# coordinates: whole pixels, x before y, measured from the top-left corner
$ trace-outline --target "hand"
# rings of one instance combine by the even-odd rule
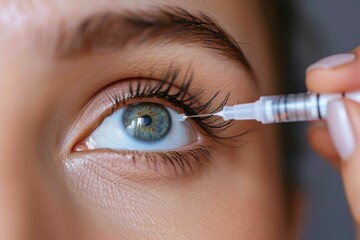
[[[315,126],[311,127],[309,131],[309,140],[314,149],[321,155],[340,170],[343,180],[348,201],[350,205],[351,211],[358,226],[360,226],[360,104],[356,102],[348,100],[339,100],[330,103],[327,110],[328,117],[327,122],[327,127]],[[343,54],[334,56],[321,60],[310,67],[307,72],[307,86],[310,91],[321,93],[337,93],[355,91],[360,90],[360,46],[348,54]]]

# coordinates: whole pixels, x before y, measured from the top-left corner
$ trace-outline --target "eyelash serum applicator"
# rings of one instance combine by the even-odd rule
[[[317,120],[326,119],[327,115],[327,106],[330,101],[341,99],[349,99],[360,103],[360,91],[336,94],[326,94],[304,93],[284,95],[266,96],[261,97],[258,101],[251,103],[240,104],[232,106],[226,106],[220,111],[212,114],[208,114],[187,116],[179,113],[178,118],[180,121],[184,121],[188,118],[218,116],[222,117],[225,121],[232,120],[256,120],[264,124],[290,122],[310,121]]]

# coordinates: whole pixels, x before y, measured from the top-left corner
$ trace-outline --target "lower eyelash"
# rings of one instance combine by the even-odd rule
[[[208,147],[203,146],[199,146],[193,149],[181,151],[174,151],[162,153],[157,154],[162,158],[163,162],[169,163],[172,165],[173,169],[176,174],[182,173],[182,175],[186,175],[192,173],[196,170],[198,170],[208,161],[211,156],[211,154]]]
[[[195,173],[199,173],[210,161],[213,154],[216,150],[209,146],[204,146],[200,145],[188,150],[161,152],[153,152],[125,151],[115,151],[110,149],[94,150],[85,154],[80,152],[73,154],[72,159],[66,161],[64,166],[68,171],[76,168],[97,170],[95,172],[107,172],[115,176],[123,176],[128,177],[132,175],[137,176],[143,176],[146,178],[159,178],[159,176],[169,179],[173,178],[177,179],[180,177],[194,176]],[[100,175],[109,175],[104,173]]]
[[[211,154],[210,149],[214,148],[202,146],[198,146],[193,149],[179,151],[157,152],[148,152],[128,151],[124,151],[123,154],[127,154],[132,156],[131,160],[134,167],[139,167],[139,164],[145,164],[148,171],[155,172],[161,174],[165,174],[174,173],[175,177],[192,175],[195,172],[199,170],[210,160]]]

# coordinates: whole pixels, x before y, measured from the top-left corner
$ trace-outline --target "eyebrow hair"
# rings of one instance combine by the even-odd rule
[[[206,48],[214,50],[220,53],[229,59],[234,60],[239,62],[248,69],[251,69],[250,65],[243,53],[239,45],[226,31],[206,14],[201,12],[196,16],[181,8],[172,8],[171,7],[153,12],[126,12],[122,13],[108,12],[92,15],[80,22],[73,31],[67,32],[68,31],[61,32],[57,46],[57,56],[65,57],[88,54],[100,50],[107,50],[120,49],[131,43],[143,44],[161,41],[164,44],[174,43],[189,44],[196,44]]]

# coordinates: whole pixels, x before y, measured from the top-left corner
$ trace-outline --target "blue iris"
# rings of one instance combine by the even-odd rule
[[[142,103],[137,103],[129,105],[126,107],[122,116],[122,122],[127,134],[136,139],[141,141],[148,142],[155,142],[160,140],[164,138],[168,133],[171,127],[171,120],[170,115],[167,109],[163,106],[159,104],[147,102]]]

